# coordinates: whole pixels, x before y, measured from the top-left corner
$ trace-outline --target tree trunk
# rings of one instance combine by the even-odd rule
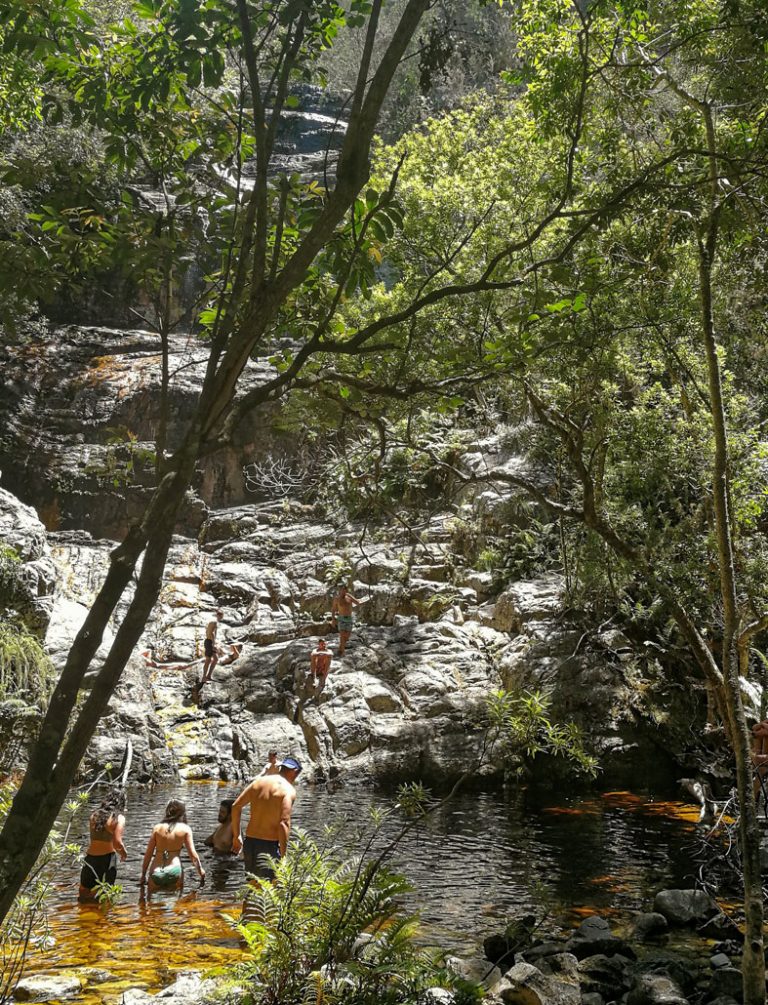
[[[729,461],[726,417],[722,394],[722,379],[715,335],[712,298],[712,269],[716,238],[716,221],[710,218],[707,235],[699,244],[699,272],[702,330],[707,363],[709,392],[715,447],[713,470],[713,491],[720,585],[724,616],[722,655],[723,684],[729,716],[729,724],[736,765],[736,778],[740,809],[739,827],[742,857],[746,926],[742,968],[745,1005],[762,1005],[765,1001],[765,966],[763,938],[763,896],[760,854],[760,835],[756,805],[753,793],[750,739],[744,711],[739,680],[739,658],[737,642],[739,615],[733,545],[733,532],[729,503]]]

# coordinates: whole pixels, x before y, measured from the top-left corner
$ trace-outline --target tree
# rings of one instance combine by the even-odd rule
[[[64,87],[66,109],[105,131],[108,141],[131,147],[141,118],[161,117],[170,103],[172,125],[176,108],[192,109],[201,83],[248,116],[256,179],[249,191],[235,192],[230,236],[213,292],[208,330],[208,365],[195,416],[176,450],[158,455],[158,485],[144,515],[112,554],[110,569],[57,681],[26,773],[0,834],[0,917],[4,917],[49,832],[89,740],[156,600],[175,522],[198,457],[212,446],[231,413],[238,380],[247,362],[301,290],[306,297],[322,281],[315,260],[329,246],[341,246],[343,270],[345,243],[356,253],[354,212],[352,226],[343,224],[368,176],[370,152],[379,112],[394,73],[428,6],[428,0],[409,0],[378,63],[373,67],[371,56],[382,0],[354,0],[346,12],[331,2],[213,2],[200,7],[157,0],[135,6],[140,19],[115,25],[105,37],[92,34],[92,22],[79,5],[69,0],[51,11],[46,4],[4,4],[5,49],[39,61],[54,104]],[[366,23],[367,33],[333,184],[329,187],[270,179],[270,163],[281,114],[295,102],[290,90],[295,80],[313,76],[326,48],[348,21]],[[131,582],[143,553],[133,598],[92,689],[71,721],[82,682],[115,606]],[[249,399],[252,408],[288,382],[320,344],[325,328],[305,340],[294,361]],[[71,229],[78,246],[99,238],[100,222],[79,219]],[[226,53],[246,82],[247,98],[225,88]],[[242,143],[235,156],[240,171],[251,150]],[[71,245],[70,232],[56,225],[56,235]],[[190,184],[187,173],[175,181],[182,190]],[[66,43],[52,53],[62,34]]]

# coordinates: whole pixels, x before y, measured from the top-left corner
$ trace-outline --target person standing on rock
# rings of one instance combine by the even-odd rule
[[[323,691],[330,670],[332,659],[332,653],[327,649],[327,645],[325,639],[319,639],[316,647],[311,654],[310,659],[310,669],[313,681],[313,687],[318,695]]]
[[[204,650],[205,658],[202,677],[197,689],[198,693],[201,691],[205,683],[211,680],[213,671],[218,661],[218,651],[216,646],[218,627],[223,619],[223,611],[219,608],[215,613],[215,618],[209,622],[206,628],[206,636],[204,642]]]
[[[233,841],[231,850],[237,855],[242,848],[246,872],[254,877],[272,881],[275,875],[271,860],[285,857],[291,826],[292,811],[297,796],[294,783],[302,769],[300,762],[291,756],[282,760],[278,774],[255,779],[235,800],[232,810]],[[244,840],[240,836],[241,814],[249,806],[249,819]]]
[[[280,774],[280,766],[277,762],[277,750],[270,750],[268,753],[268,761],[262,769],[258,777]]]
[[[363,602],[353,596],[347,585],[341,585],[336,596],[333,601],[331,610],[333,618],[339,632],[339,646],[338,655],[343,657],[354,625],[353,608]]]

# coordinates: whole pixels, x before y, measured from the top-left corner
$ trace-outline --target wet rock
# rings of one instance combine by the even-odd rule
[[[578,961],[572,953],[561,952],[542,957],[538,963],[538,967],[543,973],[576,985],[579,980]]]
[[[632,932],[633,938],[642,941],[653,939],[665,934],[669,928],[669,924],[666,918],[663,914],[655,912],[650,912],[637,915],[634,921]]]
[[[532,947],[523,951],[520,955],[524,961],[538,965],[540,961],[550,956],[563,952],[564,946],[563,942],[547,941],[535,943]]]
[[[703,891],[688,889],[673,889],[658,891],[654,900],[654,911],[663,915],[671,925],[688,925],[707,920],[714,914],[719,912],[713,899]]]
[[[617,955],[607,956],[603,954],[598,954],[582,959],[579,963],[580,983],[583,991],[600,993],[605,999],[610,1001],[616,999],[631,986],[631,963],[625,956]]]
[[[504,982],[498,993],[500,998],[509,1005],[579,1005],[581,997],[578,983],[574,980],[559,980],[552,976],[543,974],[539,969],[528,963],[519,962],[504,975]]]
[[[72,999],[82,990],[82,983],[79,977],[70,975],[58,975],[56,976],[32,976],[20,979],[13,991],[14,1000],[25,1002],[44,1002],[53,999]]]
[[[534,915],[525,915],[520,918],[511,920],[503,933],[498,933],[487,937],[484,941],[483,946],[486,957],[494,963],[498,963],[500,959],[511,960],[513,954],[531,944],[532,934],[536,924],[536,919]],[[562,947],[559,943],[553,943],[556,947],[555,951],[560,951]]]
[[[721,967],[713,971],[710,980],[710,995],[715,998],[723,996],[734,998],[741,1002],[743,991],[741,971],[731,965],[725,967]]]
[[[581,960],[594,955],[603,954],[607,956],[618,954],[630,960],[636,960],[636,954],[631,945],[621,938],[608,932],[602,936],[599,929],[591,929],[588,938],[579,938],[578,933],[566,943],[565,948],[568,952],[573,954],[577,959]]]
[[[684,1005],[687,1001],[680,987],[668,976],[655,973],[646,973],[638,976],[627,996],[627,1005]]]

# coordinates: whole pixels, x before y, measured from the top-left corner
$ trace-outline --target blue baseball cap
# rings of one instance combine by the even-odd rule
[[[289,770],[299,773],[302,771],[302,765],[296,758],[289,756],[281,760],[280,768],[284,767]]]

